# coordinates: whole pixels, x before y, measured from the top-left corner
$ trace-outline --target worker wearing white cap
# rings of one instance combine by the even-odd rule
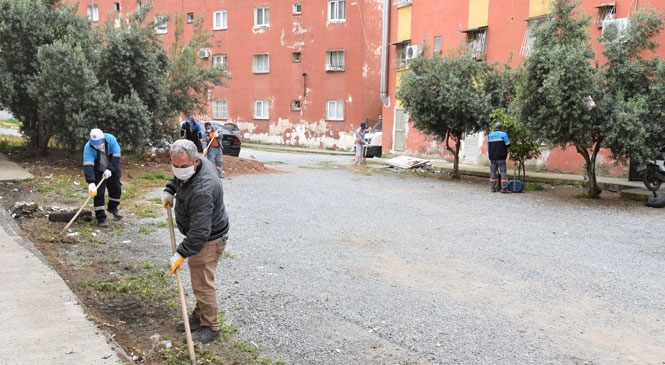
[[[107,217],[104,209],[105,203],[105,190],[108,189],[109,200],[108,201],[108,211],[113,215],[116,220],[122,219],[122,215],[118,211],[121,195],[121,185],[120,181],[121,173],[120,165],[121,149],[115,137],[108,133],[104,133],[99,129],[95,128],[90,131],[90,138],[84,147],[83,156],[83,162],[86,182],[89,184],[88,189],[89,194],[94,196],[94,204],[95,216],[100,227],[108,227]]]

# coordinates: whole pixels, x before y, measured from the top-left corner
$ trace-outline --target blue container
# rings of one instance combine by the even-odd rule
[[[510,191],[514,193],[518,193],[522,192],[524,188],[524,184],[519,180],[509,180],[508,184],[508,188]]]

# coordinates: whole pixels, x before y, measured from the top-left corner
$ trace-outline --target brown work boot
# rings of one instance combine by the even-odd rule
[[[192,312],[189,317],[189,321],[190,331],[194,331],[200,328],[201,326],[200,320]],[[184,321],[179,321],[176,325],[176,330],[182,332],[186,331],[185,330],[185,326]]]
[[[199,342],[203,344],[207,344],[213,342],[220,337],[220,331],[214,331],[209,327],[200,327],[200,329],[195,332],[192,332],[192,341]]]

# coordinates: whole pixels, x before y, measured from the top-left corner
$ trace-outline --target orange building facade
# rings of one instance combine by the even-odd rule
[[[550,13],[549,0],[392,0],[388,15],[389,30],[386,41],[388,58],[386,87],[382,90],[383,110],[383,152],[389,154],[406,154],[428,158],[438,158],[453,159],[443,144],[413,128],[406,112],[395,98],[395,92],[398,86],[400,75],[407,70],[410,58],[418,56],[426,49],[430,52],[444,52],[461,47],[468,47],[474,57],[491,61],[507,62],[513,67],[517,67],[530,49],[532,40],[529,36],[529,26]],[[634,0],[585,0],[581,3],[587,14],[593,17],[593,23],[588,29],[593,49],[599,62],[603,64],[602,48],[598,41],[604,28],[610,26],[623,27],[636,8],[643,5],[661,11],[665,11],[665,1],[646,2]],[[563,149],[543,150],[542,156],[536,161],[530,161],[529,165],[538,169],[555,170],[574,173],[584,172],[584,161],[573,148]],[[487,163],[486,136],[482,133],[465,136],[460,155],[461,162],[480,164]],[[617,176],[628,173],[628,167],[614,166],[608,151],[601,151],[599,173]],[[665,46],[665,34],[656,39],[660,45]],[[658,51],[661,58],[665,53],[665,48],[661,47]]]
[[[372,0],[347,1],[343,0],[245,0],[241,1],[225,0],[188,1],[180,0],[80,0],[78,12],[87,15],[97,27],[108,18],[118,23],[125,16],[150,2],[153,8],[148,16],[148,21],[156,21],[155,31],[167,49],[174,41],[175,17],[177,13],[186,17],[184,39],[192,38],[195,20],[203,19],[203,29],[212,33],[211,48],[199,49],[199,58],[212,67],[225,67],[230,77],[226,87],[218,87],[211,91],[206,112],[194,115],[199,121],[212,120],[235,123],[241,130],[245,141],[303,146],[315,148],[338,149],[352,149],[355,131],[363,120],[372,126],[383,112],[379,94],[381,50],[382,1]]]

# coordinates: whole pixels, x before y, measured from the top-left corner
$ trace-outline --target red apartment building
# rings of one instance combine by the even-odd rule
[[[195,115],[199,121],[212,120],[235,123],[241,129],[244,139],[257,142],[305,146],[314,148],[353,149],[354,134],[361,121],[375,122],[381,114],[382,108],[379,92],[381,52],[382,2],[375,0],[346,1],[342,0],[202,0],[79,0],[78,13],[87,15],[97,26],[109,17],[119,23],[123,16],[149,3],[154,6],[147,19],[157,21],[155,30],[167,48],[173,42],[175,13],[186,15],[185,38],[192,38],[194,20],[202,18],[204,27],[213,34],[213,47],[199,50],[200,59],[213,67],[226,67],[230,78],[227,87],[212,89],[206,114]]]
[[[383,152],[391,154],[403,153],[431,158],[449,158],[444,146],[431,138],[423,135],[409,123],[408,116],[394,96],[401,74],[407,70],[409,59],[422,53],[424,43],[435,53],[456,48],[465,43],[476,58],[510,63],[515,68],[529,52],[532,40],[529,36],[529,26],[550,12],[548,0],[390,0],[388,39],[384,39],[388,46],[387,80],[382,80],[381,96],[384,103],[382,114],[383,118]],[[604,26],[625,26],[631,14],[640,6],[647,6],[661,11],[665,10],[665,1],[609,0],[583,0],[584,11],[593,17],[594,23],[588,29],[597,58],[602,63],[601,47],[597,40],[601,36]],[[536,167],[565,172],[584,172],[584,161],[571,147],[564,151],[560,149],[548,150],[535,162]],[[463,142],[461,160],[470,163],[483,163],[487,161],[486,136],[482,133],[467,136]],[[616,176],[627,172],[627,168],[615,168],[607,153],[601,153],[603,162]],[[665,54],[665,34],[656,39],[662,47],[657,50],[662,58]]]

